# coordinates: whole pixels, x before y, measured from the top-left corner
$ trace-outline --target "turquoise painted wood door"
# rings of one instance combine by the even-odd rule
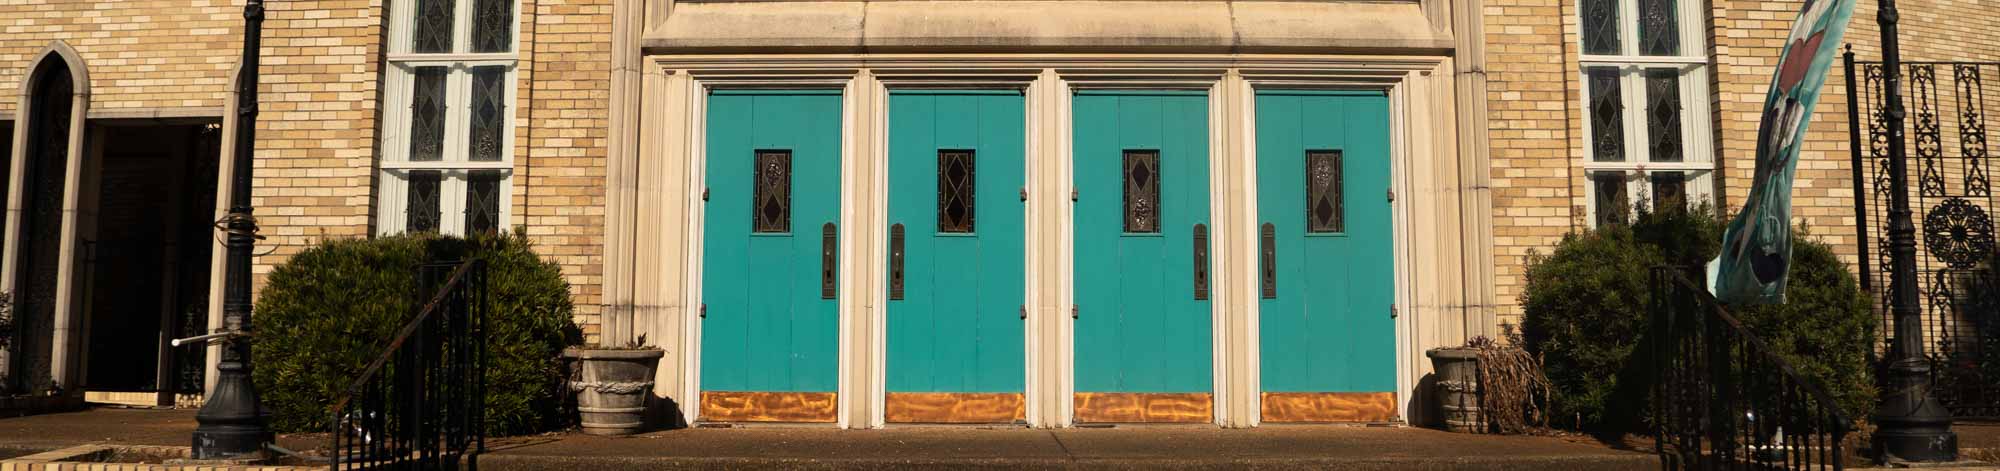
[[[1394,294],[1391,213],[1387,197],[1390,172],[1388,99],[1382,92],[1274,91],[1257,93],[1256,107],[1261,363],[1262,388],[1266,392],[1385,392],[1395,390],[1395,337],[1391,309]]]
[[[889,99],[889,282],[888,286],[886,384],[888,392],[1022,393],[1025,379],[1024,328],[1020,314],[1024,296],[1024,205],[1020,196],[1024,184],[1025,114],[1023,95],[1016,91],[915,91],[892,93]]]
[[[827,224],[839,224],[840,190],[841,95],[838,90],[820,91],[718,91],[711,94],[707,104],[704,247],[701,387],[704,391],[831,392],[837,391],[837,302],[825,288],[826,260]]]
[[[1073,100],[1073,176],[1078,195],[1074,213],[1074,264],[1077,313],[1074,336],[1075,392],[1164,393],[1212,392],[1211,315],[1209,297],[1199,289],[1195,262],[1197,230],[1213,233],[1209,226],[1208,99],[1204,93],[1146,92],[1079,93]]]

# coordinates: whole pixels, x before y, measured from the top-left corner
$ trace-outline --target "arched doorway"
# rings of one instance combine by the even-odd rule
[[[14,304],[15,330],[7,365],[7,388],[18,391],[41,392],[56,387],[55,358],[58,348],[56,339],[62,259],[61,244],[68,169],[70,165],[75,85],[68,63],[51,53],[35,66],[29,80],[29,101],[23,115],[25,139],[19,164],[20,174],[13,177],[18,224],[14,237],[14,282],[11,288]]]

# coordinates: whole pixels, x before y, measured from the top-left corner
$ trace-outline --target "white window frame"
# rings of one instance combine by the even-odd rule
[[[1653,201],[1651,183],[1653,173],[1680,172],[1685,178],[1685,198],[1690,204],[1713,200],[1715,167],[1713,124],[1711,118],[1710,66],[1705,39],[1699,26],[1705,24],[1706,2],[1699,0],[1675,0],[1679,55],[1651,56],[1639,54],[1639,0],[1617,0],[1620,54],[1591,54],[1585,52],[1584,34],[1577,34],[1580,67],[1573,71],[1579,84],[1584,150],[1581,160],[1584,171],[1583,191],[1588,225],[1595,226],[1599,215],[1595,174],[1616,171],[1625,173],[1626,202]],[[1650,138],[1647,127],[1645,70],[1672,67],[1680,70],[1682,160],[1678,162],[1650,162]],[[1596,67],[1614,67],[1619,68],[1625,162],[1600,162],[1595,160],[1595,124],[1591,114],[1591,86],[1587,70]],[[1580,4],[1576,14],[1580,30],[1589,27],[1582,24],[1582,9]]]
[[[409,174],[421,170],[440,170],[438,233],[458,235],[465,234],[466,187],[473,170],[499,170],[497,229],[508,229],[512,208],[518,77],[520,3],[514,3],[508,52],[490,53],[409,53],[413,32],[416,0],[402,0],[389,3],[390,25],[383,83],[383,104],[376,220],[376,233],[386,235],[407,232]],[[444,136],[440,161],[409,161],[409,134],[415,68],[428,66],[447,67]],[[466,142],[469,137],[472,82],[471,68],[485,66],[504,66],[502,132],[499,161],[470,161]],[[472,39],[473,8],[477,0],[454,1],[453,51],[468,50]]]

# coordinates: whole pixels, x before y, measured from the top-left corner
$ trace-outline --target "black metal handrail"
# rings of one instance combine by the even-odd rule
[[[415,294],[431,293],[416,315],[399,330],[384,350],[362,372],[331,407],[331,469],[477,469],[477,454],[484,452],[485,344],[485,263],[476,259],[463,262],[425,264],[420,267]]]
[[[1656,373],[1654,418],[1656,450],[1667,469],[1844,469],[1843,443],[1854,425],[1823,386],[1804,376],[1726,310],[1706,290],[1688,279],[1679,269],[1662,267],[1653,270],[1652,341]]]

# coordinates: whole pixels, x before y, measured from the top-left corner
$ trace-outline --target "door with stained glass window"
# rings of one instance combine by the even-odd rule
[[[830,422],[836,420],[838,251],[840,203],[842,100],[841,91],[727,90],[712,92],[707,101],[701,316],[700,420],[713,421]]]
[[[1269,422],[1386,422],[1396,418],[1393,250],[1389,191],[1390,173],[1388,98],[1380,91],[1260,91],[1255,97],[1256,114],[1258,289],[1262,420]]]
[[[1073,100],[1074,232],[1075,313],[1074,348],[1075,419],[1079,422],[1209,422],[1213,420],[1209,237],[1208,97],[1202,92],[1148,91],[1094,91],[1079,93]]]
[[[925,91],[896,91],[889,96],[889,218],[886,396],[885,419],[892,422],[1011,422],[1024,419],[1024,200],[1025,104],[1020,91]]]

